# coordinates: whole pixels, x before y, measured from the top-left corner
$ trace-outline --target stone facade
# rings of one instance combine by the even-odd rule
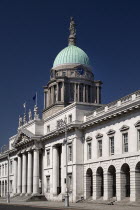
[[[96,81],[90,67],[84,64],[62,64],[51,69],[51,79],[44,88],[44,108],[42,117],[40,118],[37,112],[37,106],[35,106],[33,120],[30,111],[29,121],[24,114],[24,122],[20,116],[18,131],[16,135],[12,136],[9,140],[9,149],[0,154],[0,196],[4,198],[7,194],[8,172],[8,163],[7,158],[9,153],[10,160],[9,163],[9,177],[10,195],[36,195],[41,194],[45,195],[48,200],[62,200],[66,192],[66,150],[67,148],[68,180],[68,190],[71,202],[75,202],[80,199],[91,199],[96,200],[101,198],[105,200],[111,199],[115,199],[119,201],[127,197],[132,201],[140,200],[140,91],[138,91],[111,103],[105,105],[101,104],[101,81]],[[60,119],[67,124],[60,126]],[[66,131],[67,133],[67,144],[66,141]]]

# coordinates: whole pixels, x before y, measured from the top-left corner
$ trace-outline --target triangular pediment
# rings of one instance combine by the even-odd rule
[[[140,121],[138,121],[135,123],[135,127],[140,127]]]
[[[35,135],[26,129],[22,129],[20,130],[19,131],[14,141],[13,146],[17,146],[15,145],[21,142],[26,142],[30,140],[30,139]]]
[[[103,136],[103,134],[99,133],[95,136],[97,140],[97,138],[102,138]]]
[[[129,126],[125,125],[123,125],[120,129],[120,131],[124,131],[129,129]]]
[[[115,130],[111,129],[107,132],[107,135],[111,135],[115,133]]]

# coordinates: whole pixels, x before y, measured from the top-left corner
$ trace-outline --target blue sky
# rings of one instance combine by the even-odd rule
[[[110,102],[139,89],[140,85],[139,80],[140,76],[140,0],[131,1],[133,0],[74,0],[68,1],[58,0],[23,0],[17,1],[11,0],[0,1],[0,90],[0,114],[1,118],[0,127],[0,147],[8,142],[9,137],[17,133],[18,121],[18,116],[23,114],[23,102],[27,101],[27,109],[33,109],[34,104],[32,98],[36,91],[38,92],[38,101],[40,114],[43,108],[43,88],[49,80],[50,73],[50,69],[56,56],[60,50],[67,46],[69,22],[70,16],[73,16],[77,25],[77,46],[81,47],[88,55],[95,75],[95,79],[103,80],[102,97],[102,102],[106,103]]]

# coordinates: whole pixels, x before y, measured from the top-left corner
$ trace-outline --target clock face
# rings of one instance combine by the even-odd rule
[[[79,75],[84,75],[85,72],[84,69],[80,68],[75,71],[77,71]]]

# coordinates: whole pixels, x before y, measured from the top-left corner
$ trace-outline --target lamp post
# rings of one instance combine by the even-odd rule
[[[68,166],[67,155],[68,157],[67,152],[67,120],[66,115],[64,120],[62,120],[62,119],[58,121],[57,129],[58,128],[66,127],[65,128],[65,139],[63,143],[64,144],[66,145],[66,188],[65,203],[65,207],[68,207],[69,205],[69,200],[68,185]]]
[[[7,159],[8,163],[8,167],[7,165],[8,169],[8,173],[7,184],[8,185],[7,188],[7,203],[10,203],[10,198],[9,185],[9,164],[10,160],[9,153],[9,149],[8,151]]]

